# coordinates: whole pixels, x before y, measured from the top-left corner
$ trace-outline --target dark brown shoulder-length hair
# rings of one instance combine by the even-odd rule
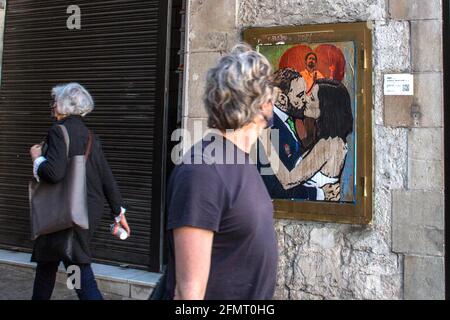
[[[346,87],[339,81],[328,79],[318,79],[317,83],[319,87],[318,96],[319,99],[320,115],[317,121],[318,129],[319,130],[318,139],[339,137],[345,141],[348,135],[353,132],[353,119],[350,96]]]

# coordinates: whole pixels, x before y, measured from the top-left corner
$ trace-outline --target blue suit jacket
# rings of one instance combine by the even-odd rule
[[[303,150],[299,141],[295,139],[288,127],[289,126],[279,118],[277,114],[274,114],[274,121],[272,129],[278,129],[280,141],[278,150],[276,150],[279,156],[280,160],[286,167],[289,171],[293,169],[300,158]],[[306,187],[302,185],[286,190],[284,189],[276,176],[273,174],[271,175],[262,175],[263,180],[270,194],[273,199],[292,199],[315,200],[317,195],[316,187]],[[266,168],[270,168],[264,152],[260,152],[258,159],[258,169]],[[259,148],[263,148],[260,145]]]

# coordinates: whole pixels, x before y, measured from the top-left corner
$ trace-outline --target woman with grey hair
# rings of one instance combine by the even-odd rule
[[[83,117],[90,113],[94,108],[94,103],[92,97],[84,87],[77,83],[70,83],[54,87],[52,91],[53,102],[51,104],[52,115],[56,122],[49,131],[44,144],[35,145],[30,148],[30,154],[33,161],[33,174],[37,181],[41,180],[56,184],[63,180],[67,172],[68,158],[78,155],[89,154],[86,164],[86,178],[88,201],[89,231],[76,227],[46,235],[39,236],[35,242],[31,260],[37,264],[32,300],[49,300],[52,295],[59,263],[63,262],[66,268],[72,265],[78,266],[80,271],[80,288],[76,288],[77,295],[82,300],[97,300],[103,298],[98,288],[91,267],[92,256],[90,248],[90,244],[93,234],[101,219],[103,209],[104,197],[108,200],[116,226],[123,226],[129,235],[130,230],[125,217],[126,210],[113,174],[103,153],[99,138],[88,129],[83,122]],[[67,129],[70,143],[68,153],[61,124]]]
[[[244,44],[239,44],[228,54],[222,57],[216,66],[208,72],[204,99],[209,127],[215,129],[186,154],[183,163],[175,168],[169,182],[167,197],[167,220],[169,259],[163,299],[271,299],[274,294],[278,256],[274,227],[272,202],[256,167],[250,160],[249,152],[264,128],[268,127],[272,114],[275,89],[271,82],[272,70],[267,59]]]

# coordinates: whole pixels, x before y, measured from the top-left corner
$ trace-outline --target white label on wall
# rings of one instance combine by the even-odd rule
[[[386,74],[384,77],[384,95],[394,95],[409,96],[414,95],[414,76],[411,74]]]

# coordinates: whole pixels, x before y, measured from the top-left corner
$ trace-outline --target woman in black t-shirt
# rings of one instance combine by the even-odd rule
[[[208,72],[204,101],[208,116],[208,125],[214,132],[208,135],[185,155],[181,164],[176,167],[170,179],[167,193],[169,260],[165,295],[165,299],[272,299],[275,288],[278,256],[273,217],[273,205],[256,166],[251,163],[249,152],[264,128],[270,126],[276,89],[272,84],[272,69],[267,59],[243,43],[235,47],[230,54],[223,56],[215,67]]]

